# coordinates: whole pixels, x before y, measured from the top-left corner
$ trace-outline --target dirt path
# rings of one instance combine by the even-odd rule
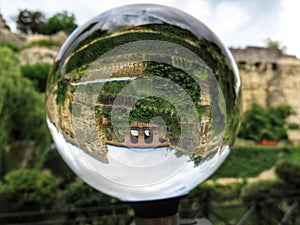
[[[276,180],[277,178],[275,173],[275,169],[273,166],[271,169],[263,171],[256,177],[250,177],[246,178],[248,183],[251,183],[263,180]],[[244,179],[242,178],[220,178],[216,180],[208,180],[204,183],[211,184],[216,184],[225,185],[231,183],[240,183],[244,182]]]

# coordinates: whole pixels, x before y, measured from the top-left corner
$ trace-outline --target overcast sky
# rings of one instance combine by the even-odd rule
[[[215,32],[228,47],[243,47],[250,45],[264,46],[266,39],[270,38],[273,40],[279,41],[282,45],[287,47],[287,53],[296,55],[300,59],[300,25],[300,0],[149,0],[147,1],[137,0],[39,0],[0,0],[0,10],[3,15],[13,30],[16,30],[12,17],[18,14],[19,9],[39,10],[49,17],[55,13],[66,10],[75,14],[77,20],[76,22],[80,25],[92,17],[109,9],[126,4],[141,3],[153,3],[167,5],[180,9],[192,15],[202,21]]]

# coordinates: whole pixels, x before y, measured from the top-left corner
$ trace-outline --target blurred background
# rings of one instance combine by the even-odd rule
[[[181,1],[162,0],[146,2],[168,5],[182,10],[192,15],[210,27],[231,51],[238,64],[242,81],[242,95],[243,118],[238,138],[227,160],[213,176],[194,190],[180,203],[181,218],[207,217],[215,224],[300,224],[300,100],[299,96],[300,84],[300,51],[298,26],[300,3],[294,0],[255,0],[251,1],[233,0],[191,0]],[[64,163],[53,144],[45,122],[45,86],[52,63],[61,45],[72,31],[92,17],[111,8],[125,4],[142,3],[144,1],[102,1],[90,0],[80,1],[62,0],[41,1],[35,0],[1,0],[0,5],[0,224],[130,224],[133,219],[133,212],[128,205],[96,191],[81,181]]]

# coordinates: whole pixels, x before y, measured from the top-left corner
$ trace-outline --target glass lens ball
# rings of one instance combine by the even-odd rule
[[[236,136],[240,119],[240,81],[236,65],[231,55],[214,33],[202,23],[189,15],[176,9],[157,5],[144,4],[119,7],[96,16],[74,31],[61,48],[54,63],[48,82],[46,95],[47,121],[51,134],[59,152],[71,169],[86,182],[100,191],[125,201],[140,201],[162,199],[184,195],[211,175],[221,164],[228,154]]]

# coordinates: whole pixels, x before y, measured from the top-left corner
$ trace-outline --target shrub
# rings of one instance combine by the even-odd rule
[[[34,151],[34,153],[24,159],[19,160],[23,162],[31,158],[30,164],[36,168],[39,168],[42,158],[50,143],[50,137],[49,132],[46,126],[44,100],[44,95],[37,92],[30,80],[20,75],[20,70],[18,64],[18,55],[8,48],[3,46],[0,50],[0,56],[1,60],[0,69],[0,131],[0,176],[6,173],[9,166],[11,166],[5,158],[12,153],[12,146],[18,143],[18,146],[22,146],[16,152],[21,155],[24,149],[26,148]]]
[[[257,181],[259,182],[250,183],[244,186],[241,192],[241,196],[244,201],[260,201],[268,199],[270,199],[270,197],[273,197],[277,198],[282,196],[282,194],[285,190],[286,186],[283,182],[273,181]]]
[[[279,178],[290,186],[289,190],[300,188],[300,176],[299,172],[300,170],[300,165],[295,162],[284,160],[282,161],[280,161],[276,166],[275,172]]]
[[[283,105],[275,107],[265,108],[262,107],[257,104],[253,104],[250,110],[249,110],[244,114],[240,130],[238,136],[241,138],[253,140],[259,142],[265,139],[274,141],[285,140],[287,139],[287,132],[285,126],[285,119],[290,115],[294,113],[293,109],[287,105]]]
[[[38,63],[31,65],[32,64],[27,64],[21,67],[21,72],[23,76],[29,78],[33,83],[37,91],[38,90],[40,92],[45,92],[46,85],[49,72],[50,72],[51,66],[49,63]]]
[[[288,129],[295,130],[299,129],[300,128],[299,124],[295,123],[292,123],[288,124]]]
[[[55,177],[48,173],[42,172],[32,169],[20,169],[12,171],[5,175],[3,182],[0,183],[0,196],[1,202],[0,207],[1,211],[22,211],[37,210],[48,209],[52,207],[56,199],[56,194],[57,182]]]
[[[29,48],[37,46],[44,47],[59,47],[60,45],[61,44],[57,41],[49,39],[39,39],[41,40],[36,40],[31,42],[27,44],[24,48]]]
[[[287,186],[283,182],[273,181],[258,181],[260,182],[251,183],[245,186],[242,190],[241,194],[242,200],[246,203],[255,202],[256,206],[256,220],[252,221],[253,218],[249,218],[249,224],[257,224],[258,220],[261,225],[277,224],[283,216],[285,212],[281,206],[287,204],[284,199],[280,199],[284,196]]]
[[[63,207],[69,208],[73,208],[92,207],[98,206],[101,204],[108,204],[112,202],[112,198],[96,190],[87,184],[80,180],[76,181],[69,184],[66,190],[62,193],[61,200]]]
[[[0,68],[0,76],[4,76],[10,74],[18,74],[19,72],[19,65],[18,67],[19,60],[18,55],[8,46],[0,46],[0,57],[1,61]]]
[[[14,52],[18,53],[20,51],[21,47],[13,43],[0,43],[0,47],[7,47],[13,51]]]

